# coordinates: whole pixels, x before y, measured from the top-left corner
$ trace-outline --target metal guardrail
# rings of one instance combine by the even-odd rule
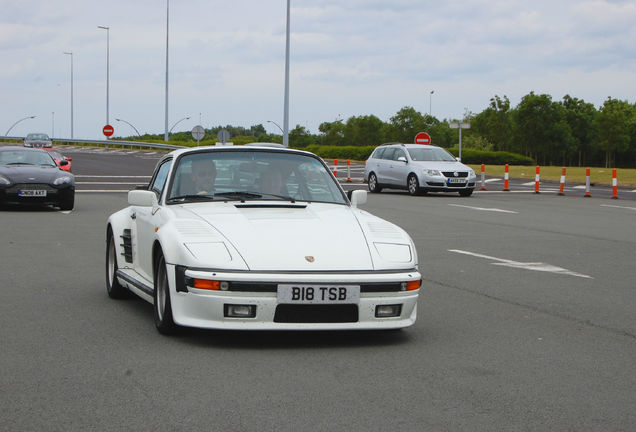
[[[185,148],[185,146],[135,141],[109,140],[97,140],[77,139],[55,138],[51,138],[54,145],[78,145],[101,146],[105,146],[107,149],[110,146],[119,147],[142,148],[155,149],[172,150]],[[0,136],[0,141],[15,143],[22,145],[24,137]]]

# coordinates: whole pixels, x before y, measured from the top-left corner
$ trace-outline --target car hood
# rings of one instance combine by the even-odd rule
[[[471,168],[457,161],[415,161],[411,162],[416,165],[414,166],[420,167],[423,169],[427,169],[443,171],[469,171]]]
[[[344,205],[322,204],[318,203],[287,205],[249,203],[243,204],[234,203],[195,204],[183,205],[178,218],[183,219],[189,212],[214,229],[217,239],[224,238],[230,255],[238,254],[250,270],[261,271],[279,270],[294,271],[366,271],[378,268],[369,234],[353,208]],[[206,242],[200,234],[190,240],[184,237],[184,244],[192,249],[203,250],[196,242]],[[404,242],[403,232],[392,224],[366,214],[372,218],[396,229],[397,236]],[[192,231],[192,222],[187,228]]]
[[[61,172],[57,166],[53,167],[25,165],[12,165],[10,166],[0,166],[0,174],[9,179],[13,183],[49,183],[59,176]]]

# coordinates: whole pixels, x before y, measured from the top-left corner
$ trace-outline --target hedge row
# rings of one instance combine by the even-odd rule
[[[531,158],[516,153],[496,151],[486,151],[462,148],[462,162],[468,164],[477,164],[500,165],[510,164],[511,165],[524,165],[529,166],[536,165],[535,161]],[[446,149],[452,154],[457,157],[459,153],[457,146],[456,147]]]
[[[507,152],[485,151],[469,149],[462,149],[462,162],[468,164],[477,164],[502,165],[506,164],[515,165],[525,165],[530,166],[535,164],[534,159],[514,153]],[[367,159],[376,146],[329,146],[311,145],[302,149],[309,151],[318,155],[324,159],[337,159],[363,161]],[[457,158],[458,155],[458,147],[446,149]]]

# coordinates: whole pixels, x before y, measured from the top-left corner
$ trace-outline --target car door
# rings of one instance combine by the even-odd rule
[[[391,158],[391,160],[387,161],[387,167],[386,169],[390,184],[403,187],[406,186],[406,162],[403,161],[407,160],[406,155],[403,149],[399,148],[395,148]]]
[[[136,251],[136,272],[150,283],[152,283],[153,277],[152,248],[152,244],[154,240],[154,229],[156,225],[155,220],[157,214],[161,209],[161,205],[157,205],[150,207],[135,207],[135,213],[134,222],[136,234],[136,243],[133,237],[133,246]],[[157,168],[149,185],[149,189],[156,193],[158,202],[159,202],[165,188],[172,161],[170,158],[160,164]]]
[[[378,164],[377,173],[378,182],[382,184],[391,184],[390,178],[390,174],[389,165],[391,162],[395,148],[389,147],[382,153],[382,157],[378,160]]]

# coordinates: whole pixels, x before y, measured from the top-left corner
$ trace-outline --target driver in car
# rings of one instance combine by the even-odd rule
[[[214,193],[214,185],[217,173],[214,161],[208,158],[199,158],[192,161],[192,180],[194,187],[194,194],[199,195],[210,195]]]

